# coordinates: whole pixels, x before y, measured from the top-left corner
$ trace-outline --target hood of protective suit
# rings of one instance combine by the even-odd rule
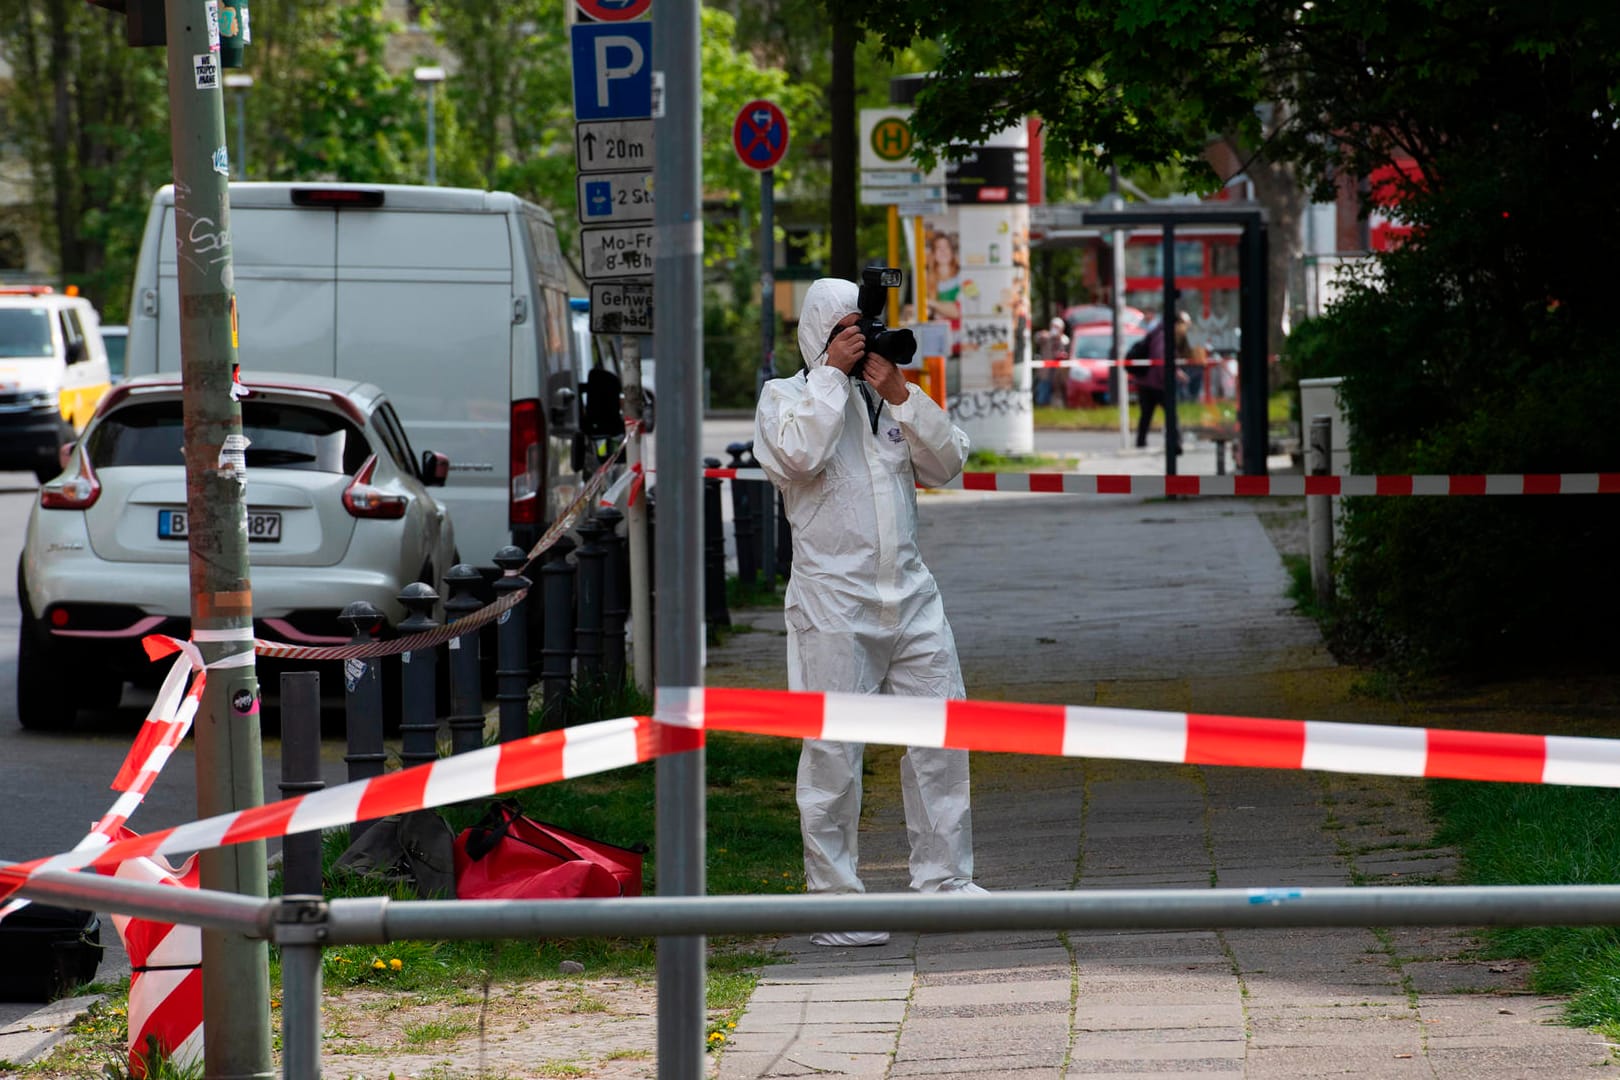
[[[807,369],[822,366],[826,360],[826,346],[833,327],[845,316],[858,310],[859,287],[853,282],[841,279],[825,278],[814,281],[808,290],[802,305],[798,330],[798,340],[802,359]]]

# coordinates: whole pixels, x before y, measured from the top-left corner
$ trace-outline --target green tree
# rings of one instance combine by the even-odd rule
[[[10,84],[0,84],[0,109],[11,121],[9,140],[22,155],[20,165],[33,194],[26,224],[45,240],[56,261],[60,283],[79,285],[110,323],[125,319],[129,294],[128,268],[138,247],[150,192],[170,174],[163,52],[126,47],[122,20],[109,13],[72,0],[0,0],[0,55],[12,69]]]
[[[386,17],[383,0],[321,0],[305,4],[268,5],[253,8],[253,42],[246,51],[248,69],[256,80],[248,104],[255,118],[250,165],[252,178],[274,180],[316,179],[382,183],[416,183],[425,175],[425,110],[410,71],[390,71],[387,54],[390,37],[403,28]]]

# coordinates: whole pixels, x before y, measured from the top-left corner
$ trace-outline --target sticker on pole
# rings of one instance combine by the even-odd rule
[[[200,90],[215,90],[219,88],[220,65],[218,56],[212,53],[206,53],[193,55],[195,89]]]
[[[732,134],[734,147],[741,161],[747,166],[762,171],[774,168],[784,156],[789,143],[789,131],[786,116],[776,104],[764,100],[754,100],[742,107],[735,120]]]

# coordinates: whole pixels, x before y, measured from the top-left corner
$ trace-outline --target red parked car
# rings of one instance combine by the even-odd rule
[[[1112,359],[1112,326],[1111,321],[1076,325],[1071,331],[1070,358],[1081,363],[1069,368],[1065,404],[1070,408],[1111,403],[1115,386]],[[1142,326],[1136,322],[1122,323],[1121,351],[1130,348],[1144,333]]]

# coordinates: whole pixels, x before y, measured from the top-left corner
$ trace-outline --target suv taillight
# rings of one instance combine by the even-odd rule
[[[377,464],[376,455],[371,455],[365,462],[345,489],[342,496],[343,506],[353,517],[362,518],[398,519],[404,516],[407,503],[406,496],[384,493],[370,484]]]
[[[75,474],[62,476],[41,486],[40,491],[40,506],[45,509],[86,510],[96,502],[103,489],[82,449],[79,458],[79,471]]]
[[[531,398],[512,403],[510,429],[510,481],[509,522],[512,526],[537,524],[540,520],[540,492],[542,485],[542,450],[539,403]]]

